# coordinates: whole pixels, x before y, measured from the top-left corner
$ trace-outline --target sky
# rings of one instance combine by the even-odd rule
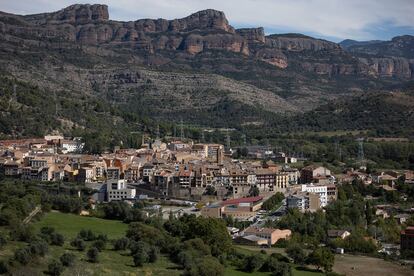
[[[295,32],[305,34],[338,42],[344,39],[367,40],[388,40],[395,36],[406,34],[414,35],[414,0],[102,0],[98,1],[92,0],[87,1],[57,0],[0,0],[0,11],[21,14],[28,14],[55,11],[75,3],[99,3],[108,5],[110,19],[115,20],[129,21],[144,18],[163,18],[168,19],[181,18],[197,11],[209,8],[223,11],[232,26],[237,28],[244,27],[264,27],[266,34]]]

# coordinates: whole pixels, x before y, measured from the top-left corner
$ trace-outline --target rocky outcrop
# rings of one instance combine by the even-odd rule
[[[313,38],[301,35],[296,36],[290,35],[272,35],[266,37],[265,43],[267,47],[274,48],[282,50],[295,51],[300,51],[309,50],[313,51],[330,50],[340,50],[340,46],[335,43],[323,40]]]
[[[59,24],[66,23],[78,25],[91,23],[92,22],[98,22],[107,21],[109,18],[108,8],[106,5],[94,4],[96,5],[82,4],[76,4],[68,7],[59,11],[53,13],[49,13],[32,15],[25,16],[24,18],[28,21],[34,24],[40,25],[49,24]]]
[[[265,38],[264,29],[261,27],[257,28],[247,28],[237,29],[236,32],[238,34],[250,42],[256,42],[263,43],[265,42]]]
[[[381,77],[398,77],[409,78],[413,75],[412,67],[413,63],[409,60],[405,58],[397,57],[390,57],[388,58],[360,58],[360,61],[369,66],[370,69],[377,75]]]
[[[194,30],[204,30],[209,29],[216,30],[220,30],[231,33],[235,32],[233,27],[229,25],[229,24],[223,12],[215,10],[209,9],[207,10],[199,11],[187,17],[181,19],[177,19],[170,21],[169,30],[174,31],[181,32],[185,31],[186,32]]]
[[[244,40],[239,36],[234,35],[230,34],[214,34],[203,36],[195,34],[191,34],[186,37],[183,43],[183,49],[191,54],[196,54],[201,52],[205,50],[224,50],[243,54],[248,55],[248,47]]]
[[[277,49],[270,49],[267,48],[259,50],[256,54],[256,57],[261,60],[265,62],[280,68],[285,68],[288,66],[288,62],[287,58],[283,53],[283,52]]]

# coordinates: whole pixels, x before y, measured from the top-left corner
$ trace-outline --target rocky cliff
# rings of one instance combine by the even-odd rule
[[[408,59],[411,50],[400,50],[412,47],[410,40],[406,37],[395,38],[388,44],[386,53],[400,53],[401,58],[385,57],[377,56],[385,51],[383,46],[379,47],[378,43],[358,44],[348,47],[351,53],[355,52],[376,55],[372,58],[356,58],[343,51],[339,45],[329,41],[317,39],[299,34],[265,35],[263,28],[247,28],[235,30],[229,23],[223,12],[210,9],[197,12],[185,18],[171,20],[161,19],[142,19],[134,21],[124,22],[109,20],[108,6],[104,5],[84,5],[76,4],[55,12],[23,16],[0,13],[0,31],[3,40],[18,41],[31,45],[37,41],[41,44],[63,43],[67,42],[79,45],[87,45],[105,47],[112,50],[116,47],[128,48],[133,51],[139,51],[146,55],[159,55],[166,51],[176,54],[185,53],[193,56],[208,51],[225,51],[240,54],[266,63],[281,69],[288,69],[290,65],[299,67],[306,71],[320,75],[334,76],[339,75],[360,75],[376,77],[391,77],[412,78],[413,61]],[[361,49],[364,45],[370,48]]]

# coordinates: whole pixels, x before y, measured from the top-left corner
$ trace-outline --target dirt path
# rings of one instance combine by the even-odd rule
[[[23,224],[25,224],[29,223],[34,216],[41,211],[41,207],[40,206],[36,206],[34,210],[23,220]]]

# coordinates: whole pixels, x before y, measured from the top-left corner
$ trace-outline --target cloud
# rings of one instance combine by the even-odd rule
[[[0,10],[10,12],[23,14],[44,12],[57,10],[74,3],[100,3],[109,5],[111,19],[128,21],[143,18],[165,18],[169,19],[183,17],[202,9],[211,8],[224,11],[231,24],[235,26],[263,26],[268,33],[274,30],[283,30],[314,34],[318,36],[336,38],[349,38],[362,40],[379,38],[396,32],[400,29],[414,31],[414,1],[410,0],[305,0],[183,0],[105,0],[98,1],[45,0],[13,0],[0,3]],[[382,28],[385,30],[383,34],[379,32]]]

